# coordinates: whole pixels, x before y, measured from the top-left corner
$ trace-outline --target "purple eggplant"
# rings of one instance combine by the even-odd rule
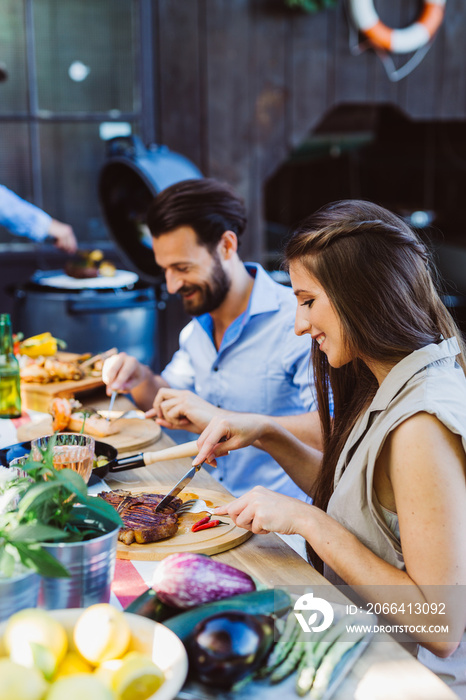
[[[260,667],[270,652],[273,645],[274,635],[273,619],[263,615],[252,615],[239,611],[229,611],[214,615],[200,622],[195,628],[188,644],[190,670],[197,679],[206,684],[223,688],[228,688],[250,675]]]
[[[253,580],[248,574],[226,564],[216,561],[205,555],[190,553],[178,553],[166,557],[157,567],[152,585],[160,601],[168,605],[183,609],[187,609],[232,596],[253,591],[257,588]]]

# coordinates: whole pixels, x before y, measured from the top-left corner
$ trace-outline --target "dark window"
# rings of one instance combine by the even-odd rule
[[[0,182],[24,198],[41,207],[52,216],[73,225],[81,245],[108,239],[97,190],[98,175],[106,154],[105,140],[115,134],[134,133],[147,140],[143,123],[142,75],[147,57],[140,49],[142,26],[147,38],[147,17],[140,15],[151,11],[149,2],[142,0],[0,0],[0,61],[9,76],[0,85]],[[13,237],[0,227],[0,243],[27,243],[28,239]]]

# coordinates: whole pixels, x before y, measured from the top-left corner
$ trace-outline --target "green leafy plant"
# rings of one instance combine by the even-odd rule
[[[310,13],[318,12],[319,11],[332,8],[336,6],[339,0],[285,0],[286,4],[290,7],[294,8],[298,8]]]
[[[122,526],[121,518],[112,506],[101,499],[88,495],[87,485],[79,474],[69,469],[56,470],[53,466],[53,440],[51,438],[39,461],[34,461],[30,456],[22,468],[27,476],[13,478],[4,484],[0,498],[0,576],[12,576],[19,564],[46,577],[65,577],[69,575],[66,569],[51,555],[42,548],[41,543],[52,542],[74,542],[94,538],[106,532],[104,525],[99,526],[99,517]],[[96,517],[91,526],[84,516],[85,511]]]

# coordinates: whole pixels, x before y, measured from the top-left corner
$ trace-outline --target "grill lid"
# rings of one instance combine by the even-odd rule
[[[201,178],[202,174],[188,159],[164,146],[151,145],[146,149],[138,137],[117,137],[108,141],[107,161],[100,171],[99,184],[99,196],[110,231],[127,266],[147,282],[159,284],[163,281],[163,273],[156,264],[153,256],[151,235],[145,223],[146,213],[154,197],[165,188],[177,182],[188,179]]]

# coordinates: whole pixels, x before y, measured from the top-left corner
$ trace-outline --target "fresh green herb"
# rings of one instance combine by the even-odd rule
[[[79,474],[69,469],[56,470],[53,466],[53,446],[55,441],[51,439],[44,450],[40,461],[35,461],[30,457],[22,468],[29,476],[15,478],[7,482],[3,487],[0,502],[0,575],[11,576],[18,562],[46,577],[68,576],[67,570],[41,547],[41,543],[65,541],[69,542],[80,541],[97,536],[102,533],[97,527],[91,527],[83,519],[81,506],[86,506],[85,510],[95,516],[97,521],[102,517],[118,525],[122,524],[121,518],[112,506],[101,499],[87,495],[87,486]]]

